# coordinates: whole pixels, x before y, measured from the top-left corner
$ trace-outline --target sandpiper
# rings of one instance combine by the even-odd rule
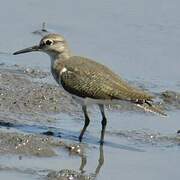
[[[122,80],[119,76],[114,73],[107,67],[88,58],[77,56],[73,56],[64,37],[60,35],[56,34],[48,34],[42,38],[39,44],[13,53],[15,55],[35,51],[39,51],[47,53],[51,59],[51,71],[54,78],[59,85],[66,91],[71,94],[76,101],[82,105],[82,110],[84,114],[85,120],[84,126],[79,136],[79,141],[81,141],[84,133],[89,124],[90,120],[87,111],[87,105],[92,104],[97,104],[99,107],[101,112],[102,118],[101,124],[102,124],[100,143],[103,144],[105,131],[107,120],[105,115],[104,106],[105,104],[118,103],[119,100],[133,103],[137,105],[141,105],[146,104],[149,108],[149,110],[156,112],[160,114],[165,115],[166,114],[154,107],[151,103],[154,97],[146,92],[140,90],[130,85],[126,82]]]

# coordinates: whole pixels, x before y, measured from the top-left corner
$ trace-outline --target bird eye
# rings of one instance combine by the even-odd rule
[[[46,40],[45,43],[47,45],[52,45],[53,43],[53,41],[51,40]]]

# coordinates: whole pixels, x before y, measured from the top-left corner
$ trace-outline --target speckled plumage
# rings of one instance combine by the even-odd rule
[[[131,86],[120,78],[119,76],[114,73],[108,68],[103,65],[96,62],[92,60],[82,57],[77,56],[73,56],[68,59],[60,61],[59,60],[59,64],[51,71],[57,72],[55,78],[61,83],[64,89],[70,93],[80,97],[86,98],[86,97],[94,99],[112,100],[114,99],[132,101],[136,102],[138,100],[142,101],[143,100],[151,101],[153,97],[147,93],[146,93]],[[59,73],[64,66],[68,70],[61,74]]]

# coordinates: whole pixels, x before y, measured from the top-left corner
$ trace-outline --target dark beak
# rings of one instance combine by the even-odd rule
[[[20,50],[13,53],[13,55],[15,55],[25,53],[36,51],[40,51],[42,49],[37,45],[34,46]]]

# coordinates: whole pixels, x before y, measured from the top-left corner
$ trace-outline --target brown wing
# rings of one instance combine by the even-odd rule
[[[68,60],[64,64],[67,70],[67,71],[62,73],[61,78],[61,83],[65,90],[66,90],[71,93],[81,97],[87,97],[97,99],[115,99],[135,101],[143,101],[145,100],[150,101],[153,97],[147,93],[144,92],[129,85],[118,76],[105,66],[86,58],[75,56],[73,57],[72,57]]]

